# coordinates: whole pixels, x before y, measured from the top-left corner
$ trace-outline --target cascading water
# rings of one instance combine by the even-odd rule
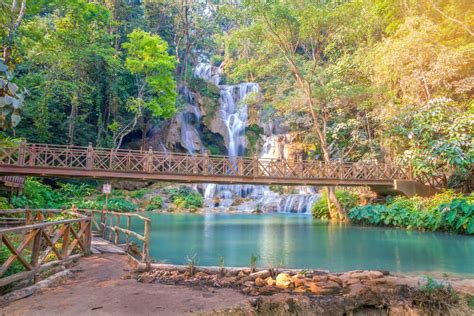
[[[251,211],[258,209],[268,212],[303,213],[310,213],[312,205],[320,196],[314,192],[294,194],[280,195],[271,191],[267,186],[243,185],[225,185],[207,184],[204,189],[204,196],[207,207],[229,208],[234,202],[236,197],[246,199],[234,207],[240,211]],[[249,94],[259,93],[259,86],[255,83],[243,83],[236,85],[219,85],[221,69],[207,63],[200,63],[195,67],[194,76],[213,83],[219,87],[220,91],[219,105],[220,103],[219,118],[225,125],[227,134],[225,136],[230,160],[236,164],[236,157],[243,154],[245,146],[245,129],[247,125],[248,114],[245,99]],[[261,158],[279,158],[285,156],[277,139],[281,139],[282,135],[272,135],[267,138],[261,154]],[[276,151],[280,151],[276,157]]]

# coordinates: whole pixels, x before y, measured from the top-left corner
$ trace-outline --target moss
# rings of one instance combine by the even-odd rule
[[[256,153],[257,149],[257,145],[260,139],[260,137],[264,132],[263,128],[262,128],[256,124],[251,124],[246,128],[245,133],[248,143],[248,145],[246,149],[247,153],[247,155],[252,155]]]

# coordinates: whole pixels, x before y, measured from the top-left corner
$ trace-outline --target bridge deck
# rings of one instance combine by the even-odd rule
[[[192,155],[177,153],[165,153],[152,151],[104,149],[100,148],[56,145],[22,143],[19,148],[0,148],[0,174],[63,177],[82,177],[104,179],[148,180],[205,183],[235,183],[258,184],[303,185],[358,185],[383,186],[392,185],[395,179],[412,180],[412,175],[408,168],[404,168],[390,164],[342,163],[335,162],[327,163],[316,161],[299,161],[242,157],[232,158],[224,156]]]

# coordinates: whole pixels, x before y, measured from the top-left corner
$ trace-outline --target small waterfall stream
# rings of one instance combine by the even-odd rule
[[[204,197],[206,201],[206,206],[210,208],[218,207],[224,209],[234,205],[237,197],[244,201],[233,207],[238,211],[252,211],[258,209],[265,212],[298,213],[310,213],[313,203],[319,198],[319,194],[302,190],[297,194],[278,194],[270,190],[268,186],[244,185],[228,185],[206,184],[204,190]],[[236,157],[244,153],[245,145],[245,129],[247,125],[248,113],[245,98],[250,94],[260,92],[258,84],[246,82],[235,85],[220,85],[220,77],[221,69],[209,63],[199,63],[194,70],[194,76],[215,84],[220,90],[219,105],[220,103],[219,118],[225,125],[228,131],[225,137],[230,158],[235,163]],[[281,149],[277,140],[282,135],[272,135],[267,138],[260,156],[266,158],[279,158]]]

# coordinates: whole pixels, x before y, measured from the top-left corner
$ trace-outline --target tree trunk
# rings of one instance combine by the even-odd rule
[[[18,0],[13,0],[11,8],[11,16],[10,25],[8,29],[8,33],[6,42],[3,48],[3,57],[5,64],[9,64],[11,56],[11,52],[13,45],[14,39],[14,35],[20,24],[24,16],[26,9],[26,0],[22,0],[22,2],[17,16],[15,19],[15,15],[17,8]]]
[[[72,98],[71,103],[71,109],[69,118],[68,129],[68,142],[70,145],[74,145],[74,141],[75,125],[77,116],[78,108],[78,97],[77,92],[75,92]]]

